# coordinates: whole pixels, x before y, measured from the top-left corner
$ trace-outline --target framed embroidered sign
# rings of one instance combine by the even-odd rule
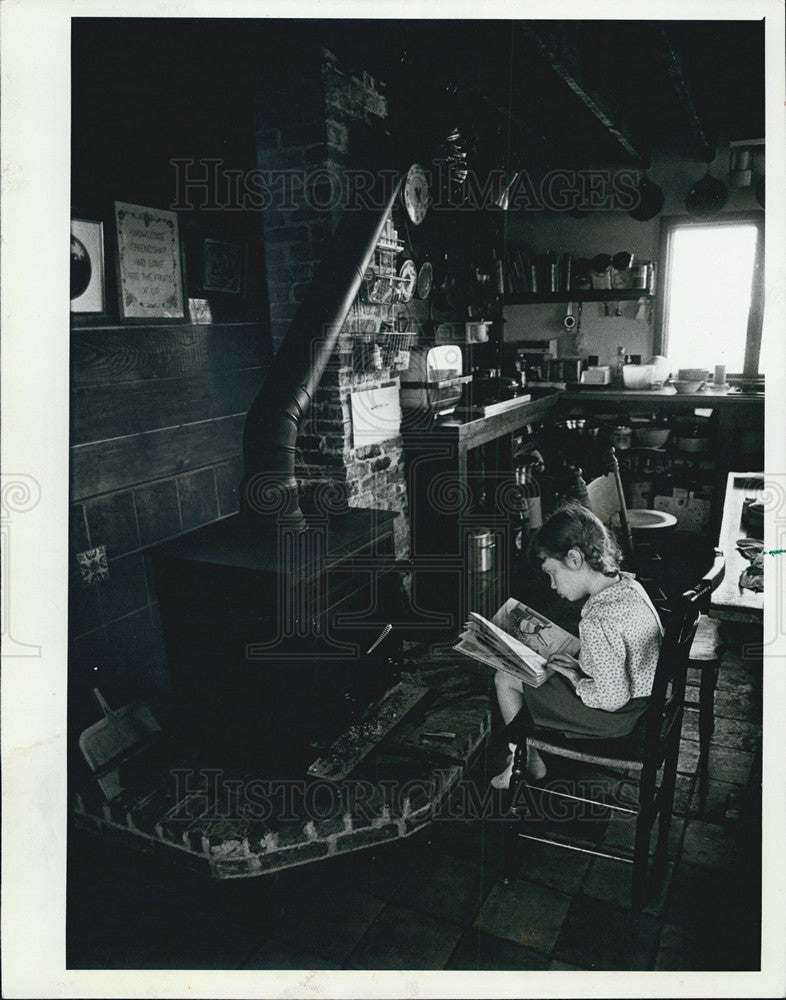
[[[186,319],[184,292],[184,270],[177,216],[175,212],[136,205],[117,201],[114,206],[117,253],[117,268],[120,318],[124,321],[173,321]]]

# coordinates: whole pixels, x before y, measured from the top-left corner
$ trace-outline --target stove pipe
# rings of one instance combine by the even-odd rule
[[[247,414],[243,435],[244,467],[240,504],[242,524],[272,532],[281,527],[292,533],[304,532],[307,526],[299,502],[297,482],[294,475],[297,435],[357,293],[403,179],[404,167],[391,170],[389,165],[398,161],[387,135],[377,135],[365,145],[374,154],[365,156],[372,187],[363,192],[361,205],[347,204],[330,244],[269,370],[267,377]]]

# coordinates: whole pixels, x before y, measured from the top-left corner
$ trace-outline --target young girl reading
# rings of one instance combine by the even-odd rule
[[[540,528],[529,549],[551,580],[551,587],[570,602],[588,598],[581,612],[579,635],[581,646],[578,661],[565,654],[555,654],[548,662],[556,674],[536,689],[499,670],[495,675],[496,690],[503,719],[507,726],[523,711],[526,721],[576,737],[621,737],[629,734],[646,707],[654,677],[663,631],[659,617],[644,589],[629,573],[620,572],[620,551],[599,519],[586,508],[574,502],[558,509]],[[526,770],[536,781],[545,777],[546,767],[537,751],[528,746]],[[511,751],[505,771],[491,780],[495,788],[509,787],[515,744],[508,744]]]

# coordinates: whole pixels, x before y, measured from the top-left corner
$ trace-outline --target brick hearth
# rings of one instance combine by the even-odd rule
[[[247,878],[367,848],[410,835],[431,823],[489,735],[490,714],[487,696],[478,692],[482,679],[473,664],[455,663],[425,677],[421,672],[405,676],[409,682],[432,687],[423,709],[418,706],[361,763],[346,781],[333,783],[322,779],[284,782],[250,769],[218,772],[181,763],[147,789],[124,793],[108,803],[94,783],[76,796],[74,815],[77,827],[117,839],[141,851],[165,856],[218,879]],[[425,733],[454,733],[451,739],[427,737]]]

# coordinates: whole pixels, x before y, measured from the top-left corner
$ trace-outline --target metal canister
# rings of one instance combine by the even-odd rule
[[[486,572],[494,568],[495,537],[492,531],[487,528],[480,527],[471,530],[468,534],[468,572]]]
[[[630,270],[630,288],[646,290],[649,285],[649,264],[647,262],[639,264],[633,265]]]

